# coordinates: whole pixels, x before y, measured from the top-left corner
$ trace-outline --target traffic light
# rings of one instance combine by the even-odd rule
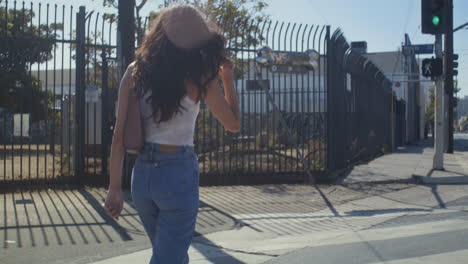
[[[453,54],[452,61],[453,59],[453,76],[457,76],[458,74],[458,69],[457,71],[458,65],[458,56],[459,58],[458,54]]]
[[[447,0],[422,0],[421,3],[421,28],[423,34],[444,34],[446,30],[447,10]]]
[[[441,58],[432,58],[430,59],[424,59],[422,62],[422,72],[423,76],[428,77],[434,78],[439,77],[443,74],[443,63]]]

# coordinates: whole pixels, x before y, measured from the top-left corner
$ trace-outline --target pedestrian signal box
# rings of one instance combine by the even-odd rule
[[[443,75],[443,64],[442,59],[438,58],[433,58],[429,59],[424,59],[422,62],[422,72],[423,76],[428,77],[434,78],[439,77]]]

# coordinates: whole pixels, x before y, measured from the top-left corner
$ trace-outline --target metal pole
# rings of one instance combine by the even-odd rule
[[[448,115],[448,136],[447,153],[453,153],[454,146],[453,145],[453,135],[454,131],[453,124],[454,113],[453,108],[454,95],[453,82],[453,27],[453,0],[447,0],[447,18],[445,40],[445,52],[444,56],[445,62],[445,82],[444,80],[446,94],[448,97],[448,109],[447,107]]]
[[[411,135],[410,131],[411,127],[410,117],[410,113],[412,113],[411,109],[412,103],[411,105],[410,92],[410,85],[408,82],[404,87],[406,88],[404,92],[404,96],[406,104],[405,119],[405,136],[404,143],[406,144],[410,143],[411,139],[410,137]],[[410,57],[408,54],[404,54],[404,73],[406,74],[410,73],[409,69],[409,65]],[[405,34],[405,46],[409,46],[408,36],[409,35]],[[410,76],[406,76],[406,81],[410,81]]]
[[[435,106],[435,137],[434,148],[433,169],[438,170],[444,170],[443,159],[443,153],[444,137],[443,133],[444,105],[444,100],[443,81],[441,77],[436,77]],[[442,58],[442,34],[436,34],[435,39],[435,48],[436,58]]]
[[[85,83],[85,54],[86,50],[85,43],[85,22],[86,10],[84,6],[80,6],[79,11],[76,16],[77,29],[76,30],[76,74],[75,103],[75,110],[74,117],[75,121],[74,164],[75,176],[81,177],[84,175],[85,135]]]
[[[133,62],[134,58],[135,44],[135,18],[134,14],[135,6],[135,0],[118,0],[118,13],[119,17],[118,30],[118,47],[119,53],[118,53],[120,61],[119,62],[120,73],[123,75],[127,68],[129,64]],[[123,178],[122,185],[127,186],[129,174],[129,167],[132,167],[133,165],[128,166],[130,157],[129,155],[125,155],[124,160],[125,160],[122,174]]]
[[[102,117],[101,142],[101,153],[102,157],[101,176],[101,180],[105,183],[107,183],[108,167],[108,159],[107,161],[108,153],[108,146],[109,138],[113,137],[110,133],[109,116],[109,105],[108,74],[108,60],[105,49],[101,53],[102,59],[102,86],[101,113]]]
[[[394,93],[392,90],[390,95],[391,99],[391,112],[390,110],[391,118],[391,149],[393,152],[396,148],[395,143],[395,110],[394,105],[395,107],[394,97]]]
[[[122,73],[126,69],[129,64],[134,60],[135,40],[135,21],[134,12],[135,0],[119,0],[118,11],[119,19],[118,28],[119,36],[120,36],[118,45],[120,46],[121,51],[122,69]]]

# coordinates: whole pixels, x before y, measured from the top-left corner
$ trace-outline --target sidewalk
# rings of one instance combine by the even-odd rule
[[[435,195],[431,187],[419,186],[399,191],[354,201],[338,206],[317,211],[292,214],[245,214],[232,216],[249,225],[236,230],[223,231],[195,238],[189,252],[192,263],[262,263],[271,260],[267,263],[313,263],[337,263],[372,263],[349,260],[350,256],[371,256],[373,260],[380,261],[368,248],[362,248],[362,244],[386,241],[387,245],[379,245],[378,250],[382,251],[395,241],[402,240],[407,243],[409,238],[422,244],[420,238],[428,238],[435,233],[458,234],[459,242],[447,244],[448,238],[445,236],[445,245],[450,245],[450,251],[446,248],[439,251],[448,252],[466,249],[468,224],[468,203],[462,206],[450,205],[450,201],[456,201],[468,195],[468,186],[460,186],[454,190],[452,186],[440,186]],[[151,255],[151,249],[140,252],[108,259],[94,264],[146,263]],[[384,226],[405,217],[426,217],[431,221],[414,221],[410,224],[388,227]],[[464,261],[451,263],[465,263],[468,253],[464,251],[454,253],[453,259],[460,258],[461,253]],[[443,221],[448,215],[462,212],[463,219],[451,219]],[[336,254],[353,245],[353,250],[348,249],[346,254]],[[409,250],[406,244],[399,251]],[[289,230],[289,234],[278,234],[285,230]],[[436,245],[432,243],[428,249],[433,249]],[[435,260],[425,263],[441,263]],[[467,236],[461,237],[463,231]],[[380,225],[386,227],[376,229]],[[444,244],[437,242],[440,246]]]
[[[406,241],[407,236],[422,237],[431,236],[435,232],[460,232],[467,228],[468,185],[433,184],[429,185],[418,185],[413,175],[428,175],[432,162],[431,149],[424,145],[404,148],[398,152],[380,157],[367,164],[355,167],[339,185],[321,185],[316,187],[305,185],[277,185],[204,187],[200,188],[200,209],[194,241],[190,250],[191,263],[265,263],[311,263],[307,259],[321,250],[338,263],[345,263],[326,250],[346,251],[349,247],[363,256],[369,256],[370,248],[362,248],[362,243],[369,245],[377,243],[376,249],[381,250],[377,241]],[[104,189],[87,188],[82,190],[52,190],[41,192],[24,192],[0,195],[0,205],[4,214],[0,219],[3,242],[0,258],[16,264],[30,263],[32,258],[37,263],[91,263],[98,264],[147,263],[151,254],[150,245],[130,200],[125,205],[125,210],[118,223],[106,216],[101,205],[105,193]],[[466,174],[466,160],[456,155],[446,155],[446,169]],[[452,254],[452,258],[456,258],[465,251]],[[333,263],[317,259],[316,263]],[[439,249],[439,253],[446,253],[447,249]],[[438,228],[429,228],[432,224]],[[381,235],[372,236],[376,232]],[[385,244],[384,248],[392,248]]]
[[[413,175],[428,175],[432,164],[432,150],[426,145],[410,146],[395,153],[383,156],[367,164],[356,167],[342,182],[342,186],[334,186],[335,190],[323,191],[321,186],[314,190],[319,194],[312,195],[313,186],[301,186],[311,190],[311,194],[297,193],[302,198],[294,203],[286,203],[282,205],[266,203],[264,208],[253,210],[233,210],[228,213],[240,224],[238,229],[222,231],[196,237],[189,251],[191,263],[265,263],[323,263],[377,263],[393,260],[388,263],[415,263],[420,260],[426,263],[440,263],[440,259],[449,258],[451,263],[465,263],[468,252],[466,244],[468,238],[468,185],[416,185]],[[438,250],[428,252],[416,247],[411,251],[408,245],[421,238],[430,238],[438,233],[442,234],[436,238],[448,241],[447,235],[459,234],[459,240],[444,244],[433,238],[438,244],[429,244],[430,248]],[[135,253],[93,263],[96,264],[116,264],[132,262],[144,263],[151,255],[151,249]],[[468,170],[464,161],[456,155],[446,155],[446,168],[468,176]],[[299,201],[327,205],[319,210],[308,209],[276,211],[270,208],[296,206]],[[348,188],[346,194],[353,197],[363,196],[344,203],[337,202],[337,192],[342,188]],[[249,198],[248,190],[235,200],[239,209],[243,207],[248,208],[250,204],[242,202],[242,196]],[[265,192],[257,198],[266,201],[269,194]],[[441,176],[436,172],[429,177]],[[414,253],[407,254],[408,250]]]
[[[135,210],[128,198],[119,221],[115,221],[106,215],[101,205],[105,196],[105,188],[87,188],[75,190],[53,190],[34,192],[3,193],[0,197],[0,210],[3,214],[0,218],[0,234],[3,244],[0,253],[0,259],[7,259],[7,263],[30,263],[33,258],[39,263],[89,263],[125,254],[132,254],[151,247]],[[268,214],[281,214],[288,215],[314,212],[327,208],[327,204],[321,197],[320,192],[307,185],[264,185],[262,186],[242,186],[204,187],[200,188],[200,207],[196,230],[197,235],[200,239],[205,235],[227,230],[244,231],[250,222],[241,215]],[[329,202],[337,205],[364,198],[370,195],[341,186],[324,186],[319,190],[326,195]],[[255,226],[256,232],[272,233],[276,236],[291,235],[300,232],[288,226],[272,230],[267,222]]]

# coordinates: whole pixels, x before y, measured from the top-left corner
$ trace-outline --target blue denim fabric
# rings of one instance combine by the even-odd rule
[[[185,264],[189,262],[188,251],[194,232],[199,203],[199,170],[197,157],[192,146],[181,146],[177,153],[160,153],[158,144],[147,143],[137,159],[133,169],[131,190],[133,201],[146,232],[153,246],[153,254],[149,264]]]

